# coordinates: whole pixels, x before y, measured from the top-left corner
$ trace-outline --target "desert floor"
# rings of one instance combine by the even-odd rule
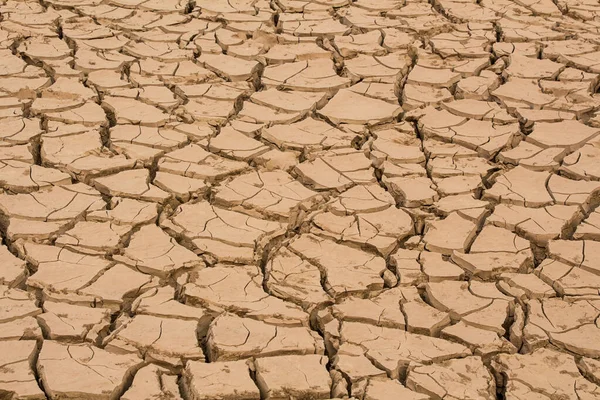
[[[600,400],[600,161],[600,2],[587,0],[0,0],[0,399],[245,400],[257,399],[462,400]]]

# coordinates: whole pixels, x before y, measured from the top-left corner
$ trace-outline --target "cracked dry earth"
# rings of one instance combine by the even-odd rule
[[[390,399],[600,400],[600,161],[600,2],[587,0],[0,0],[0,399],[245,400]]]

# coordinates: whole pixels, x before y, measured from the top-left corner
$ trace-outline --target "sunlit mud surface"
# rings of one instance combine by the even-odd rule
[[[358,400],[600,400],[600,187],[600,4],[594,0],[59,0],[22,1],[0,0],[0,399],[259,400],[354,398]]]

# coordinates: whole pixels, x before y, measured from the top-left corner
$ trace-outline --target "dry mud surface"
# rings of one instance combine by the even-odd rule
[[[0,399],[245,400],[311,399],[600,400],[600,150],[600,4],[595,0],[48,0],[30,1],[0,0]]]

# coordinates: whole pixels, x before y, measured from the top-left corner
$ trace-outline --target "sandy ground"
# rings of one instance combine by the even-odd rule
[[[360,400],[585,400],[600,399],[600,225],[600,178],[600,2],[593,0],[56,0],[27,1],[0,0],[0,399],[251,400],[354,398]]]

